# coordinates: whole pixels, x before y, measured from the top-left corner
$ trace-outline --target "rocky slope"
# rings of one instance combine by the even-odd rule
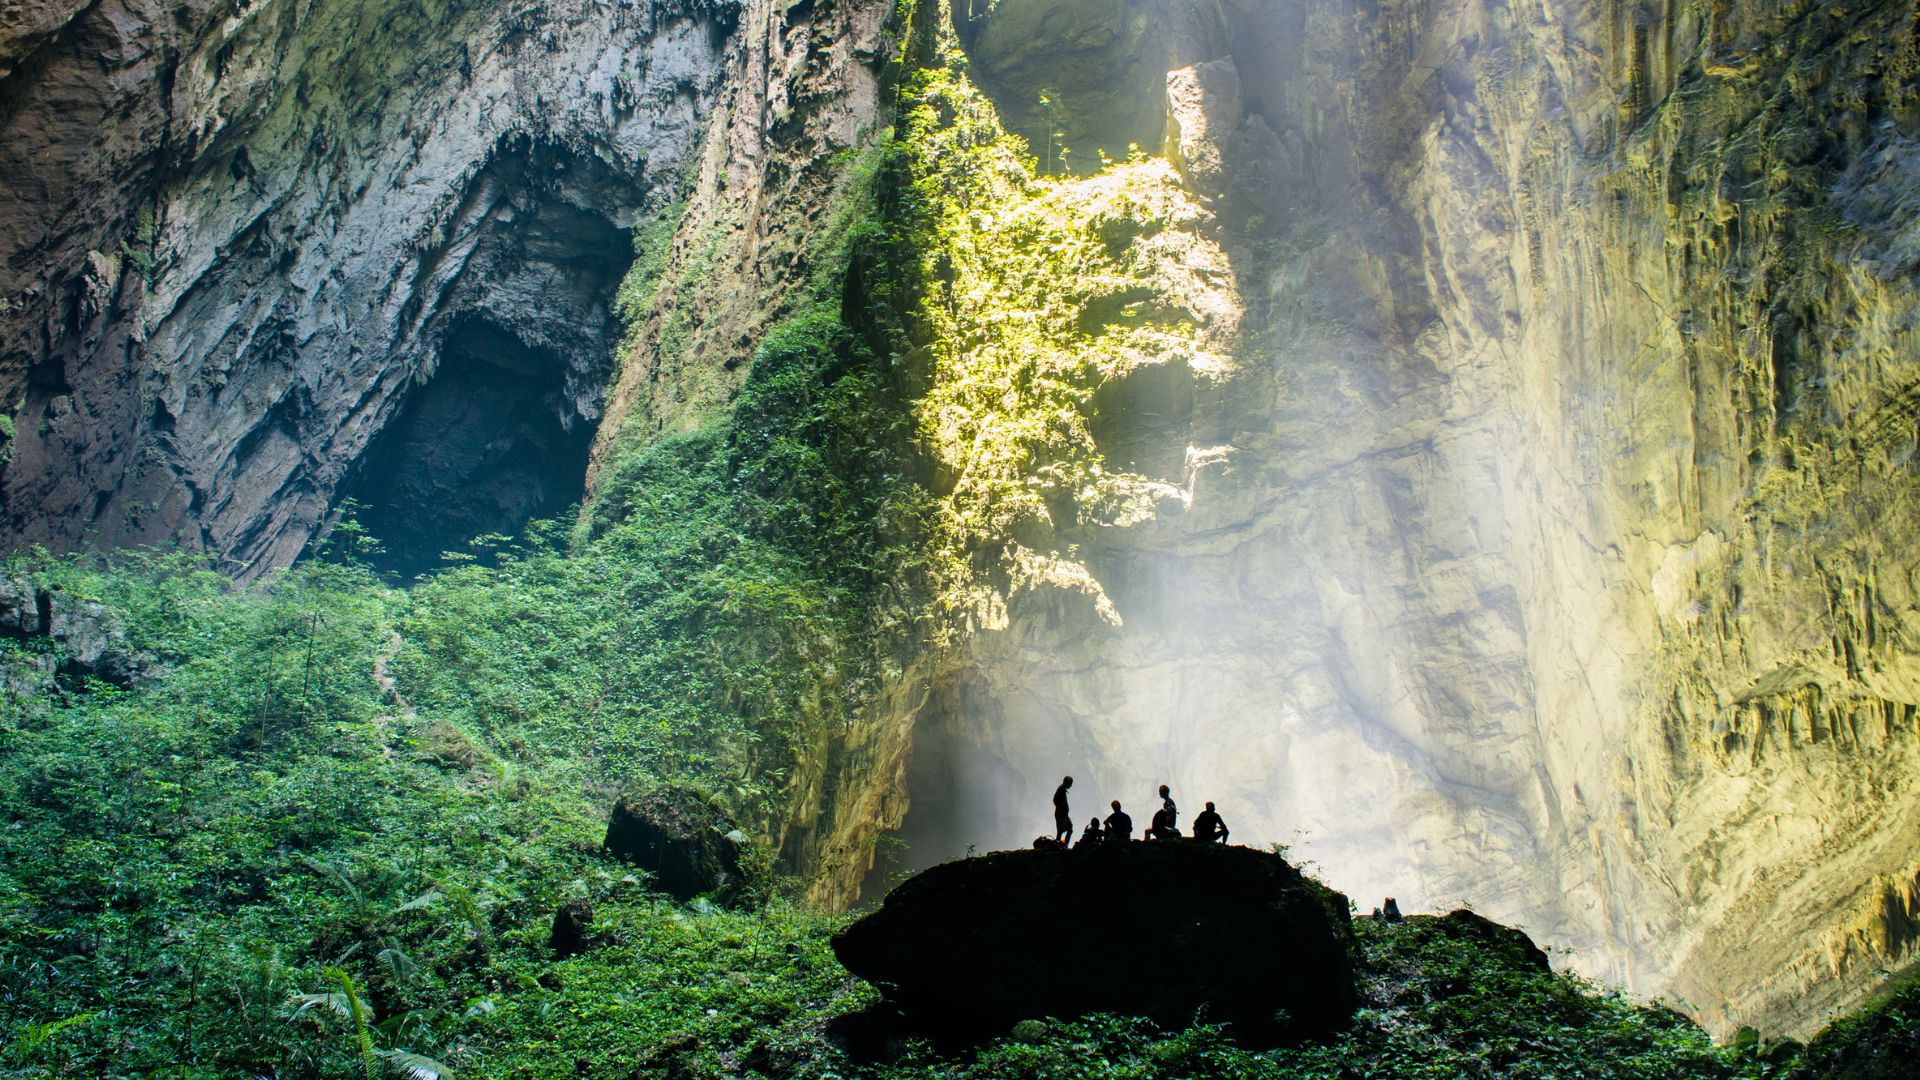
[[[897,825],[925,856],[1031,838],[1062,770],[1097,802],[1171,782],[1183,800],[1216,799],[1240,838],[1292,839],[1349,891],[1431,909],[1466,901],[1555,945],[1588,972],[1675,997],[1712,1026],[1803,1030],[1910,955],[1920,924],[1914,497],[1914,5],[1773,0],[1625,0],[1568,9],[1532,2],[954,0],[966,67],[1060,185],[986,178],[928,261],[943,300],[901,359],[931,377],[912,397],[950,554],[970,569],[944,593],[939,647],[891,671],[868,712],[823,733],[795,780],[789,853],[833,904],[852,899],[878,833]],[[290,561],[348,491],[394,520],[438,502],[473,508],[444,532],[387,529],[407,558],[570,499],[611,376],[592,461],[705,422],[738,393],[760,340],[815,278],[859,149],[886,119],[889,5],[872,2],[408,8],[335,0],[313,6],[9,8],[0,116],[15,154],[0,172],[0,388],[15,407],[4,477],[6,541],[129,543],[181,536],[255,570]],[[634,217],[685,196],[676,233],[616,375],[609,305]]]

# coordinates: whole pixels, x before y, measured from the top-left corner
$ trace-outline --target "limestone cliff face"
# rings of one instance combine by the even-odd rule
[[[1246,319],[1231,374],[1141,396],[1102,386],[1088,422],[1163,443],[1108,456],[1174,464],[1126,471],[1179,493],[1123,520],[1082,513],[1019,558],[1048,572],[1009,578],[958,659],[928,685],[909,781],[908,836],[957,847],[945,823],[999,820],[996,841],[1016,842],[1045,827],[1040,798],[1064,770],[1093,805],[1171,782],[1190,815],[1202,798],[1219,801],[1241,837],[1294,841],[1345,889],[1429,908],[1464,901],[1553,942],[1586,971],[1674,997],[1722,1031],[1745,1022],[1802,1031],[1912,954],[1920,807],[1912,563],[1916,437],[1912,224],[1915,47],[1912,4],[1616,3],[1569,10],[1457,0],[1417,4],[1088,5],[1007,0],[973,32],[973,69],[990,91],[1029,102],[1039,79],[1104,68],[1148,26],[1170,27],[1166,150],[1203,206]],[[1105,137],[1067,109],[1057,123],[1067,145]],[[1044,52],[1057,73],[1029,72]]]
[[[214,550],[250,572],[291,562],[353,484],[376,517],[388,514],[403,558],[436,551],[438,536],[405,534],[421,507],[447,507],[471,533],[562,508],[576,495],[618,332],[607,306],[629,259],[625,235],[636,213],[672,201],[720,84],[739,7],[731,3],[425,5],[362,0],[160,3],[10,5],[0,57],[0,136],[9,148],[0,190],[0,394],[12,419],[0,527],[9,542],[126,544],[177,539]]]

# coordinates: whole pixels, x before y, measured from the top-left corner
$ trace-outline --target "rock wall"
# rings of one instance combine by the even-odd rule
[[[1008,577],[979,632],[916,701],[906,834],[939,845],[1018,843],[1045,829],[1044,794],[1069,770],[1084,801],[1139,800],[1168,780],[1188,810],[1215,799],[1241,838],[1292,842],[1347,891],[1434,910],[1462,901],[1531,930],[1591,974],[1671,997],[1722,1032],[1744,1023],[1803,1033],[1913,955],[1920,807],[1912,563],[1916,428],[1912,228],[1914,5],[1886,3],[1836,10],[1806,3],[1321,3],[1180,5],[1195,36],[1159,44],[1166,56],[1213,59],[1169,74],[1167,150],[1206,209],[1246,315],[1232,379],[1200,380],[1173,425],[1104,413],[1131,395],[1099,385],[1088,422],[1161,438],[1173,472],[1128,471],[1182,493],[1122,522],[1082,513],[1024,557],[1049,573]],[[1059,34],[996,54],[993,27],[970,34],[984,83],[1044,52],[1063,73],[1109,65],[1108,44],[1171,18],[1152,2],[1124,9],[1006,0],[991,15]]]
[[[324,524],[336,497],[364,468],[364,452],[442,365],[479,370],[482,382],[523,377],[541,431],[521,441],[495,434],[406,489],[402,513],[500,503],[496,492],[469,490],[473,476],[525,447],[576,493],[619,331],[609,310],[635,213],[672,202],[724,74],[736,3],[482,5],[344,0],[164,4],[111,0],[98,4],[13,5],[1,55],[0,134],[12,151],[0,169],[0,395],[11,417],[0,531],[8,545],[181,541],[213,550],[247,573],[289,563]],[[507,504],[479,514],[481,527],[514,527],[529,508]],[[474,426],[512,428],[527,421],[482,408]],[[432,549],[434,537],[405,536],[400,546]]]

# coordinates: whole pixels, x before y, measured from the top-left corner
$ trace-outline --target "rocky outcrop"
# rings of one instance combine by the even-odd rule
[[[548,946],[557,959],[564,959],[584,953],[592,943],[594,915],[594,908],[590,900],[576,897],[557,908],[551,925]]]
[[[1004,1035],[1018,1021],[1104,1011],[1147,1016],[1177,1027],[1199,1014],[1231,1024],[1239,1037],[1260,1043],[1322,1035],[1345,1025],[1355,1005],[1354,948],[1345,897],[1305,878],[1277,855],[1251,849],[1184,841],[1120,843],[1077,852],[1059,849],[1004,852],[937,865],[899,885],[879,908],[834,937],[834,953],[849,970],[880,987],[886,1000],[922,1031],[953,1037]]]
[[[1443,916],[1416,915],[1402,919],[1386,918],[1397,927],[1394,933],[1417,942],[1436,937],[1472,946],[1480,960],[1488,966],[1520,971],[1548,972],[1552,969],[1547,955],[1522,931],[1496,923],[1468,909],[1458,909]]]
[[[891,6],[876,3],[755,3],[745,4],[736,36],[741,56],[695,160],[685,208],[644,318],[622,350],[623,363],[608,398],[607,419],[595,448],[590,476],[595,478],[619,440],[645,441],[695,428],[713,419],[737,394],[763,336],[805,296],[812,281],[835,268],[822,263],[845,255],[828,241],[845,226],[851,155],[870,149],[882,123],[881,71],[897,52]]]
[[[249,572],[286,564],[300,552],[350,484],[392,521],[398,548],[431,552],[575,499],[619,332],[608,306],[628,259],[632,219],[674,199],[725,70],[738,4],[399,5],[377,0],[160,5],[113,1],[35,14],[7,47],[13,71],[0,87],[0,135],[11,149],[0,184],[0,394],[12,416],[0,538],[65,546],[178,540],[212,549]],[[422,476],[386,475],[424,438],[445,439],[440,456]],[[448,417],[447,394],[430,389],[443,371],[448,381],[504,389],[497,399],[454,388],[465,415]],[[510,497],[479,475],[518,467],[535,495]],[[449,509],[459,529],[405,532]]]
[[[717,806],[697,793],[679,788],[663,788],[634,799],[621,799],[613,808],[603,845],[606,854],[650,873],[654,887],[682,901],[709,893],[724,902],[737,898],[746,882],[742,870],[742,846],[747,839]]]
[[[154,665],[151,657],[131,649],[120,616],[105,605],[41,587],[26,577],[0,575],[0,638],[23,646],[0,654],[0,693],[25,696],[53,691],[63,680],[83,680],[90,677],[124,688],[138,684]]]

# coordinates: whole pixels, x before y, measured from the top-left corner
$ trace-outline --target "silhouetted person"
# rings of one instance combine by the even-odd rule
[[[1072,776],[1065,776],[1053,795],[1053,802],[1056,830],[1055,838],[1063,843],[1070,841],[1073,835],[1073,826],[1068,804],[1068,792],[1074,782]]]
[[[1389,923],[1398,923],[1403,919],[1395,898],[1387,897],[1384,902],[1383,909],[1384,920]]]
[[[1117,799],[1110,803],[1113,811],[1106,819],[1103,835],[1107,842],[1125,842],[1131,839],[1131,818],[1123,810],[1121,804]]]
[[[1151,839],[1178,839],[1180,835],[1177,829],[1177,808],[1170,796],[1169,786],[1163,784],[1159,788],[1159,793],[1162,799],[1162,806],[1155,814],[1145,836]]]
[[[1104,835],[1101,830],[1101,820],[1096,816],[1090,820],[1075,846],[1075,849],[1097,846],[1103,841]]]
[[[1205,809],[1193,820],[1193,835],[1195,839],[1205,842],[1215,842],[1226,843],[1228,836],[1228,830],[1215,808],[1215,804],[1210,801],[1205,804]]]

